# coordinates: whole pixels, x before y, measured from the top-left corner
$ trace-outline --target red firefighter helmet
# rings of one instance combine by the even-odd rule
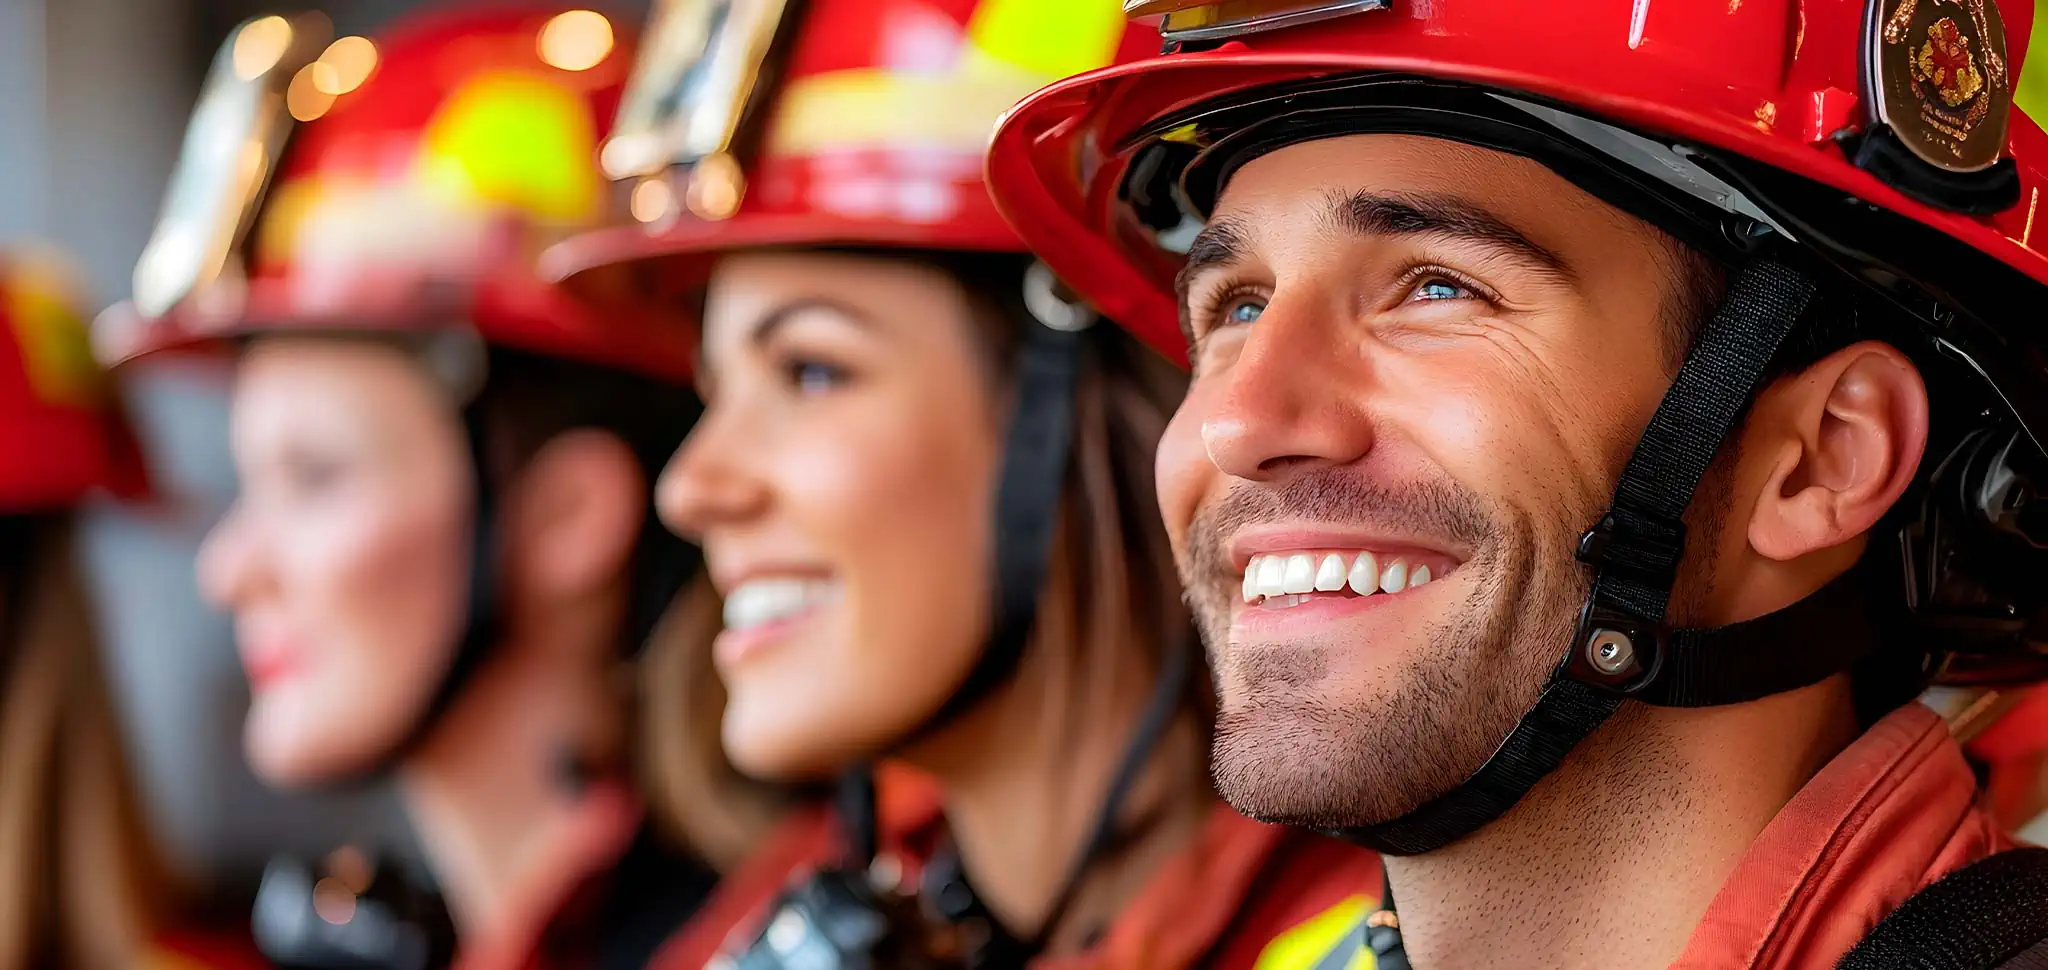
[[[487,342],[673,378],[687,376],[692,345],[680,328],[590,311],[532,272],[537,254],[555,239],[605,222],[610,195],[595,157],[628,75],[629,37],[614,38],[612,23],[594,11],[548,6],[485,5],[434,11],[413,17],[375,40],[350,36],[328,43],[325,22],[314,16],[257,18],[238,27],[222,48],[192,122],[159,226],[136,268],[135,299],[102,318],[101,353],[117,361],[168,348],[267,330],[412,330],[465,326]]]
[[[53,255],[27,249],[0,251],[0,515],[39,511],[72,506],[97,489],[132,498],[146,490],[141,457],[118,412],[112,390],[92,356],[79,288],[69,266]]]
[[[1023,244],[994,209],[982,180],[983,159],[993,122],[1017,99],[1054,79],[1157,49],[1150,31],[1128,29],[1111,0],[816,0],[789,8],[780,2],[726,3],[664,3],[648,32],[617,129],[603,150],[606,173],[627,183],[632,222],[571,240],[547,254],[542,269],[559,278],[602,267],[635,267],[624,295],[643,295],[641,284],[679,291],[702,279],[710,253],[783,244],[1022,252]],[[578,281],[590,293],[609,292],[602,273]]]
[[[1576,135],[1593,151],[1644,180],[1673,183],[1705,204],[1754,207],[1753,216],[1882,288],[1908,281],[1914,298],[1968,307],[1977,318],[1997,320],[2040,302],[2048,263],[2033,245],[2048,145],[2048,57],[2032,57],[2031,42],[2047,31],[2030,0],[1735,0],[1727,3],[1537,4],[1506,0],[1129,0],[1132,15],[1162,15],[1169,53],[1062,81],[1032,96],[1007,115],[988,161],[992,193],[1029,244],[1076,289],[1164,351],[1182,354],[1172,279],[1189,234],[1176,220],[1199,221],[1217,174],[1202,167],[1227,132],[1223,115],[1280,110],[1339,79],[1451,81]]]

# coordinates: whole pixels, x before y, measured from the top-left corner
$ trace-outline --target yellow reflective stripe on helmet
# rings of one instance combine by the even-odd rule
[[[847,149],[886,147],[982,153],[999,114],[1046,83],[1043,79],[1012,70],[1005,75],[987,71],[964,75],[915,75],[876,69],[852,69],[800,78],[787,86],[765,142],[772,153],[797,155],[818,154]]]
[[[841,70],[791,80],[784,90],[765,143],[772,154],[814,154],[849,148],[888,146],[981,153],[1000,114],[1040,87],[1064,77],[1109,64],[1121,42],[1124,23],[1115,0],[983,0],[969,22],[957,60],[946,72],[918,72],[884,67]]]
[[[605,192],[595,167],[597,130],[582,96],[547,79],[519,72],[499,72],[478,77],[457,90],[439,110],[422,136],[420,174],[433,190],[447,193],[451,200],[512,207],[550,224],[579,224],[593,221],[601,211]]]
[[[1254,970],[1371,970],[1377,965],[1373,955],[1364,945],[1364,921],[1377,903],[1363,894],[1347,898],[1319,914],[1279,934],[1263,949],[1254,965]]]
[[[13,259],[13,265],[0,264],[0,297],[6,302],[0,313],[11,323],[12,335],[21,348],[22,363],[33,395],[45,404],[73,407],[92,406],[100,401],[104,390],[102,374],[95,360],[86,325],[62,267],[40,264],[35,257]]]
[[[985,0],[977,8],[968,27],[969,43],[975,52],[1042,76],[1046,83],[1107,65],[1113,59],[1121,40],[1125,20],[1117,0]]]
[[[2013,104],[2040,125],[2048,125],[2048,10],[2037,10],[2032,23],[2025,64],[2016,79],[2012,99]]]
[[[307,221],[316,216],[328,200],[366,194],[372,184],[365,179],[342,179],[316,176],[295,179],[278,185],[270,191],[265,201],[254,236],[255,263],[259,266],[269,266],[289,263],[300,244]]]

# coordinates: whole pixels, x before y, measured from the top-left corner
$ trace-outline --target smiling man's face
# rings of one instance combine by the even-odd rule
[[[1184,580],[1208,641],[1222,703],[1214,763],[1220,790],[1238,809],[1265,819],[1333,828],[1386,822],[1449,790],[1480,766],[1530,705],[1569,638],[1588,580],[1572,556],[1577,537],[1607,506],[1617,474],[1675,371],[1675,351],[1711,286],[1676,242],[1526,159],[1431,139],[1374,134],[1298,144],[1251,161],[1232,177],[1182,279],[1195,378],[1159,452],[1161,502]]]

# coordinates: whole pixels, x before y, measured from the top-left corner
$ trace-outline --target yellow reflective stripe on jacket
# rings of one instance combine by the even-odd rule
[[[1259,955],[1253,970],[1371,970],[1377,965],[1373,955],[1365,946],[1365,920],[1377,904],[1370,896],[1356,895],[1347,898],[1321,913],[1276,936]]]

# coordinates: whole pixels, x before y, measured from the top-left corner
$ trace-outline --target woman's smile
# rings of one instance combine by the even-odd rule
[[[836,579],[787,575],[759,575],[740,582],[725,593],[723,609],[724,630],[713,645],[715,663],[728,675],[752,655],[806,628],[815,629],[816,620],[842,600],[842,586]]]

